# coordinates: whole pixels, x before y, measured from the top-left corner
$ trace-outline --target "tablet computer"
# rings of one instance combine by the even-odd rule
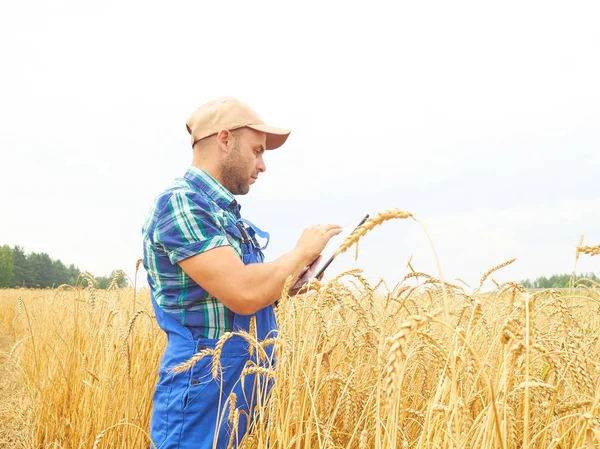
[[[360,226],[368,219],[369,214],[366,214],[363,218],[358,221],[353,222],[348,225],[343,227],[342,232],[331,238],[321,253],[316,263],[313,263],[309,269],[314,273],[308,278],[306,275],[306,271],[302,273],[298,281],[294,284],[293,288],[299,288],[307,282],[311,278],[318,278],[329,266],[335,258],[337,251],[343,242]]]

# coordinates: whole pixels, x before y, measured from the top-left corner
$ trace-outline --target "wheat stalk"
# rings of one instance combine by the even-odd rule
[[[189,359],[187,361],[173,367],[168,370],[172,373],[180,373],[186,371],[190,369],[202,359],[207,356],[214,356],[215,350],[211,348],[207,348],[202,350],[194,355]]]
[[[118,280],[125,275],[124,271],[119,271],[119,272],[115,274],[115,275],[111,281],[107,289],[109,291],[111,291],[116,288]],[[137,271],[137,267],[136,265],[136,269]]]

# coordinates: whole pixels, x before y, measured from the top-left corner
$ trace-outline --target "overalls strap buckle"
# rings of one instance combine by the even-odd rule
[[[249,244],[250,242],[250,238],[248,233],[246,229],[241,221],[236,221],[236,226],[240,232],[242,236],[243,243],[245,244]]]
[[[236,225],[242,234],[244,239],[244,243],[249,243],[250,239],[255,247],[256,248],[262,251],[266,249],[269,243],[270,238],[270,234],[267,232],[262,230],[248,220],[241,218],[239,218],[236,223]],[[256,238],[256,235],[264,239],[266,239],[266,243],[261,247]],[[250,232],[245,228],[244,224],[248,225]],[[245,240],[248,239],[248,241]]]

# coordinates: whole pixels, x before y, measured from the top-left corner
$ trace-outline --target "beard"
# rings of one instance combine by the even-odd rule
[[[250,189],[248,171],[247,167],[243,164],[243,159],[240,154],[240,146],[238,140],[233,147],[232,150],[222,164],[222,178],[224,183],[224,187],[234,195],[244,195],[248,193]]]

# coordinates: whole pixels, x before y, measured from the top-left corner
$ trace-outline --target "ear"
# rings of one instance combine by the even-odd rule
[[[225,129],[221,129],[216,136],[217,145],[220,151],[225,152],[223,153],[228,153],[232,146],[233,142],[233,137],[229,131]]]

